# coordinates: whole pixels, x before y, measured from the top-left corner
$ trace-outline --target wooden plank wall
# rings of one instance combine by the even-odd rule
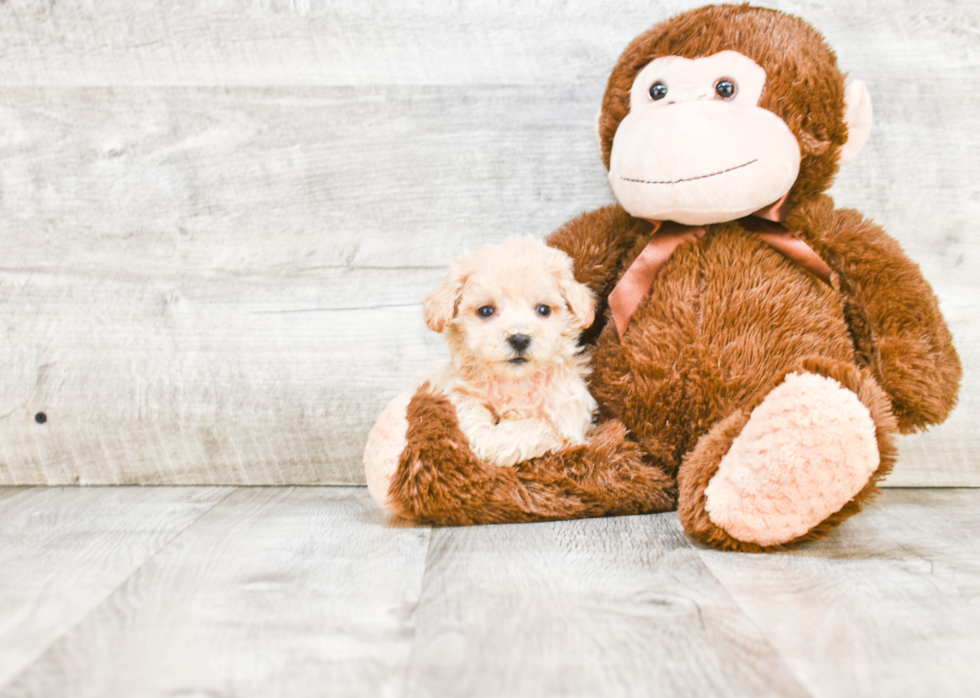
[[[440,338],[424,329],[419,306],[452,255],[520,233],[542,236],[581,211],[612,201],[591,128],[608,72],[628,40],[658,20],[700,3],[686,1],[594,3],[587,0],[382,2],[378,0],[189,0],[185,2],[8,0],[0,7],[0,484],[122,483],[227,484],[361,483],[360,454],[369,427],[387,400],[444,351]],[[845,69],[869,83],[876,110],[876,128],[862,156],[842,173],[833,191],[839,205],[854,206],[882,223],[918,262],[938,292],[967,369],[960,407],[950,422],[927,434],[904,439],[892,485],[980,485],[978,438],[968,425],[978,406],[980,342],[980,247],[971,231],[980,211],[976,78],[980,64],[980,7],[976,3],[863,0],[820,3],[786,0],[771,5],[801,15],[827,35]]]

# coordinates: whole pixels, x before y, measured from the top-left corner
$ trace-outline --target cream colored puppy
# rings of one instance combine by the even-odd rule
[[[427,327],[446,336],[452,358],[420,379],[446,395],[456,408],[460,426],[476,455],[492,465],[507,466],[584,442],[597,404],[587,390],[588,360],[576,341],[582,330],[593,323],[595,301],[589,288],[575,281],[569,256],[532,239],[514,238],[498,246],[486,248],[452,261],[450,272],[422,306]],[[390,481],[406,443],[407,422],[406,409],[415,389],[394,398],[372,429],[365,452],[365,468],[372,495],[384,506]]]

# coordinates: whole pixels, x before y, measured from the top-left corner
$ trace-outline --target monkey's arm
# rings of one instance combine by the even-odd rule
[[[817,204],[803,219],[811,219],[800,228],[809,228],[815,250],[839,275],[847,317],[859,356],[869,365],[890,397],[900,430],[909,433],[944,421],[956,403],[962,371],[960,362],[934,292],[915,263],[908,258],[895,240],[880,227],[853,210],[827,211],[825,205]],[[829,226],[812,226],[817,218],[823,218]],[[792,218],[787,224],[793,228]]]
[[[597,428],[586,445],[547,455],[510,467],[492,466],[475,457],[465,436],[459,428],[455,409],[448,398],[424,386],[414,395],[407,409],[407,442],[388,490],[387,506],[395,513],[410,520],[437,525],[460,525],[510,523],[646,513],[671,510],[677,502],[673,480],[657,468],[642,462],[639,446],[625,438],[625,427],[611,420]]]
[[[603,302],[616,281],[624,259],[634,246],[639,235],[650,232],[650,226],[632,217],[618,205],[611,205],[585,213],[570,221],[554,232],[545,240],[547,244],[564,252],[572,258],[576,280],[589,286]]]
[[[615,204],[584,213],[570,221],[554,232],[545,240],[547,244],[564,252],[573,260],[575,278],[595,292],[598,299],[594,324],[584,331],[580,341],[584,344],[594,344],[605,324],[607,299],[617,280],[625,258],[634,247],[639,236],[651,233],[650,225],[632,217],[620,206]]]

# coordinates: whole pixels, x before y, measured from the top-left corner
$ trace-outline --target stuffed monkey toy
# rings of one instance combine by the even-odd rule
[[[894,240],[856,211],[836,209],[826,192],[840,164],[852,161],[868,138],[873,114],[867,88],[857,79],[847,85],[825,40],[803,20],[777,11],[741,5],[704,6],[662,22],[632,41],[612,71],[596,123],[598,142],[618,204],[583,214],[554,232],[546,241],[573,258],[575,276],[600,298],[599,319],[585,335],[594,362],[590,388],[599,405],[599,422],[588,444],[506,468],[491,466],[473,456],[448,401],[424,386],[402,407],[388,443],[394,466],[385,473],[366,461],[369,480],[382,483],[382,503],[398,516],[439,525],[515,522],[677,510],[686,532],[706,544],[731,551],[783,550],[820,537],[862,508],[895,461],[894,432],[910,433],[945,420],[955,403],[962,369],[932,289]]]

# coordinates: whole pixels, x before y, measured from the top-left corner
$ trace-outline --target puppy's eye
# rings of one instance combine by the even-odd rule
[[[540,304],[536,307],[536,313],[542,317],[549,317],[552,311],[548,305]]]
[[[489,305],[478,308],[477,313],[480,317],[485,318],[490,318],[494,313],[496,309],[492,306]]]

